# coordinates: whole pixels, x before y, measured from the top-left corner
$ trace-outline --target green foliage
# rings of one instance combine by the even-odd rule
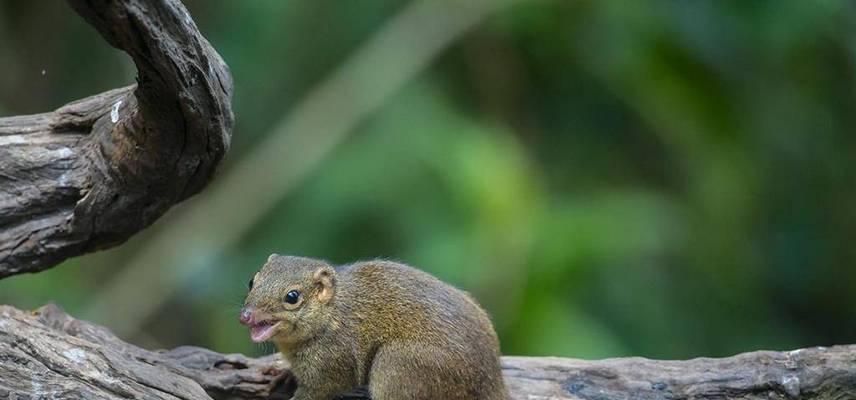
[[[590,357],[633,355],[674,358],[852,342],[856,331],[856,252],[850,242],[856,233],[856,134],[856,78],[856,9],[847,1],[526,1],[494,17],[465,36],[359,128],[233,246],[216,252],[187,237],[188,261],[204,267],[179,294],[168,299],[134,339],[145,344],[169,347],[192,342],[226,352],[257,352],[235,320],[247,280],[271,252],[307,255],[340,262],[377,257],[397,259],[420,267],[473,293],[492,313],[506,353]],[[232,1],[191,1],[189,6],[199,25],[230,65],[236,82],[234,147],[224,170],[241,162],[291,107],[404,5],[393,1],[360,2]],[[39,111],[132,80],[131,68],[68,10],[52,4],[0,3],[0,110],[6,115]],[[72,261],[42,274],[0,280],[0,301],[30,308],[51,300],[78,313],[140,247],[171,221],[168,213],[156,226],[118,249]],[[38,37],[8,34],[41,21]],[[233,211],[239,214],[254,206],[252,192]],[[45,26],[42,12],[63,22]],[[185,264],[167,269],[179,277]]]

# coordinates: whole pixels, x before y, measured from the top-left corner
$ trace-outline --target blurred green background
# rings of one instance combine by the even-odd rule
[[[634,355],[659,358],[727,355],[744,351],[856,342],[856,77],[856,4],[848,1],[608,1],[532,0],[495,8],[426,62],[424,70],[408,64],[415,55],[432,53],[415,44],[389,53],[353,83],[323,115],[330,121],[352,119],[341,135],[327,141],[325,131],[311,132],[254,173],[256,177],[283,181],[281,191],[206,190],[119,248],[75,259],[46,272],[0,280],[0,302],[30,309],[54,301],[71,313],[118,330],[124,338],[151,348],[195,344],[223,352],[266,353],[273,349],[253,345],[236,319],[247,281],[271,252],[312,256],[340,263],[382,256],[408,262],[472,292],[492,314],[506,354],[569,356],[587,358]],[[193,1],[186,2],[200,29],[230,65],[235,81],[233,146],[220,175],[226,176],[252,157],[331,73],[351,73],[347,59],[386,38],[417,37],[444,29],[444,17],[431,24],[390,24],[412,7],[401,1]],[[135,68],[125,55],[110,47],[63,2],[0,2],[0,116],[46,111],[78,98],[133,82]],[[383,88],[384,77],[413,72],[361,118],[348,118],[348,104]],[[183,219],[190,209],[200,209],[213,195],[230,206],[199,218]],[[466,1],[426,0],[450,16],[460,15]],[[309,158],[297,172],[286,160]],[[248,224],[236,232],[225,219]]]

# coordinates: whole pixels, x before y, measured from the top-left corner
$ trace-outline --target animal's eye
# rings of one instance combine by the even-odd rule
[[[248,282],[247,284],[248,290],[252,290],[254,281],[254,278],[251,278]]]
[[[300,294],[297,290],[291,290],[285,295],[284,300],[286,303],[291,304],[295,304],[298,302]]]

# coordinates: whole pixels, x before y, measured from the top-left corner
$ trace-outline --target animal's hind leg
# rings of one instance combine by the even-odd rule
[[[375,356],[369,378],[369,387],[373,400],[472,400],[481,398],[477,391],[479,385],[471,374],[475,374],[474,370],[460,363],[469,361],[457,359],[441,349],[426,345],[403,343],[393,343],[382,346]]]

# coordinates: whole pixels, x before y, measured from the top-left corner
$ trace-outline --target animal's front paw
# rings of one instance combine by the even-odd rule
[[[297,388],[297,382],[292,372],[277,363],[262,368],[260,371],[263,376],[269,380],[267,385],[268,399],[292,399]]]

